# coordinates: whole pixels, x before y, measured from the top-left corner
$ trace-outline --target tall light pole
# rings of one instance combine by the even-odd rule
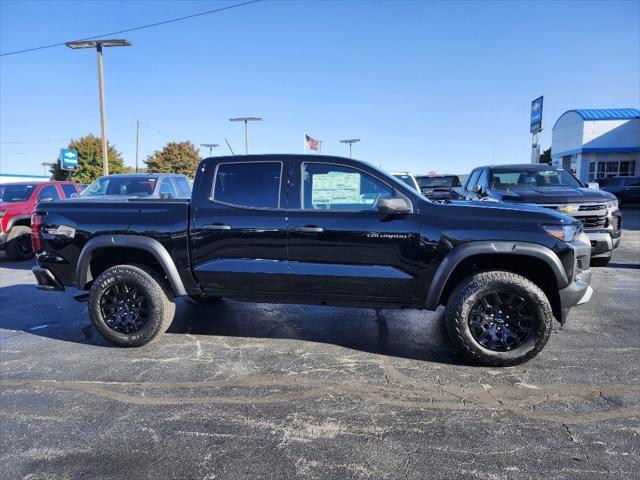
[[[200,146],[204,147],[209,148],[209,155],[211,158],[213,149],[219,146],[219,144],[200,144]]]
[[[108,175],[108,152],[107,141],[106,118],[103,70],[103,66],[102,53],[103,47],[123,47],[133,45],[128,40],[122,39],[108,39],[106,40],[86,40],[67,42],[64,44],[68,47],[73,49],[96,48],[97,53],[98,69],[99,98],[100,104],[101,126],[103,166],[103,175]]]
[[[135,167],[135,172],[138,173],[138,169],[139,149],[139,141],[140,125],[140,121],[136,121],[136,146]]]
[[[49,168],[49,172],[54,165],[54,163],[48,162],[42,162],[41,165],[44,169],[44,174],[47,175],[47,171]]]
[[[249,151],[248,142],[248,122],[251,121],[262,121],[262,118],[258,117],[236,117],[238,118],[234,118],[228,119],[233,122],[236,121],[240,121],[244,122],[245,147],[245,155],[246,153],[248,156]]]
[[[348,144],[349,146],[349,158],[352,158],[352,144],[359,142],[360,142],[360,139],[354,139],[356,138],[352,139],[348,139],[340,140],[340,143]]]

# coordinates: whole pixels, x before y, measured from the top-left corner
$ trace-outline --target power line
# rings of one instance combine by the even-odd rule
[[[173,137],[160,131],[149,125],[144,122],[140,121],[140,124],[148,128],[157,134],[168,138],[176,142],[177,142],[176,138]]]
[[[251,0],[246,2],[232,5],[190,15],[163,21],[145,25],[122,30],[88,37],[80,40],[88,40],[106,37],[120,34],[144,29],[194,18],[215,13],[259,2],[260,0]],[[65,42],[61,42],[27,49],[20,50],[4,53],[0,53],[0,56],[7,56],[55,47],[65,45]]]
[[[67,137],[67,138],[55,140],[43,140],[21,141],[0,141],[0,144],[48,144],[53,143],[68,142],[72,137]],[[118,127],[112,128],[109,131],[111,132],[120,130],[134,125],[134,121],[129,123]]]

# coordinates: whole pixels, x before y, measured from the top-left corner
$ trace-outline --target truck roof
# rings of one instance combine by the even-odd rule
[[[506,164],[502,165],[487,165],[476,168],[482,168],[497,169],[506,168],[511,169],[534,170],[548,170],[549,168],[558,169],[562,169],[559,167],[547,164]]]

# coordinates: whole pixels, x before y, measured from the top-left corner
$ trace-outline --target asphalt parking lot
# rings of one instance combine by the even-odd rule
[[[525,365],[502,369],[471,367],[460,363],[447,338],[442,323],[442,312],[357,310],[342,308],[248,304],[224,300],[206,309],[180,300],[172,329],[155,342],[139,349],[111,348],[91,326],[84,304],[75,302],[70,293],[47,293],[36,290],[30,262],[14,263],[0,257],[0,415],[0,478],[188,478],[211,479],[256,478],[430,478],[499,479],[552,478],[557,479],[638,478],[640,469],[640,210],[623,210],[623,241],[609,267],[594,269],[594,296],[589,304],[573,310],[564,329],[557,328],[542,354]]]

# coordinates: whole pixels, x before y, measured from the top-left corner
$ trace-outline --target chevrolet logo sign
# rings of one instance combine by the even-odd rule
[[[579,211],[579,205],[573,204],[569,204],[558,207],[558,211],[559,211],[566,214],[570,214]]]

